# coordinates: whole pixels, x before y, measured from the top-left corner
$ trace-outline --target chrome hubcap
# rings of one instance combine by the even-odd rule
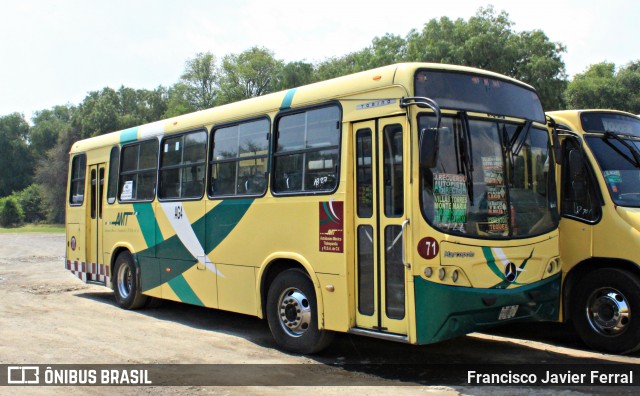
[[[288,334],[294,337],[299,337],[303,335],[309,327],[311,322],[311,309],[310,304],[305,294],[296,288],[288,288],[280,295],[278,305],[278,312],[281,326]]]
[[[616,336],[624,332],[628,327],[631,317],[629,304],[624,295],[617,290],[612,288],[601,288],[593,292],[589,298],[587,305],[587,316],[589,323],[594,330],[600,334],[606,336]]]
[[[122,264],[119,267],[117,277],[117,285],[118,291],[120,295],[125,300],[129,295],[132,289],[132,285],[133,279],[132,274],[128,265]]]

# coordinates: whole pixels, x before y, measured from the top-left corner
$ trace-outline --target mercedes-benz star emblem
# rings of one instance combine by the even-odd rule
[[[518,275],[518,269],[514,263],[510,262],[506,264],[505,269],[505,279],[510,282],[513,283],[516,279]]]

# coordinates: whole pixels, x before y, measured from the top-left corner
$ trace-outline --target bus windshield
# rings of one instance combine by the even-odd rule
[[[515,123],[492,119],[473,119],[468,117],[464,111],[457,114],[443,116],[439,132],[435,132],[435,118],[432,113],[422,113],[418,119],[419,129],[430,142],[435,142],[434,148],[437,152],[434,163],[421,167],[422,205],[423,215],[429,223],[443,232],[472,237],[499,239],[514,237],[527,237],[552,231],[557,226],[558,218],[554,176],[549,137],[547,131],[534,126],[531,122]]]
[[[631,207],[640,207],[640,142],[639,138],[623,137],[609,132],[603,135],[591,136],[586,136],[586,142],[591,149],[602,171],[607,188],[613,200],[616,205]]]
[[[493,115],[508,116],[545,123],[545,115],[539,97],[535,91],[505,80],[472,74],[446,71],[420,70],[415,76],[415,90],[416,96],[431,98],[437,102],[441,108],[446,108],[485,113]]]

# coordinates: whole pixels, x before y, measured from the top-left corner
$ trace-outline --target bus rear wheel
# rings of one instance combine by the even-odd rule
[[[326,347],[331,341],[333,333],[318,328],[318,314],[315,290],[311,281],[307,275],[298,269],[290,269],[279,274],[270,285],[267,296],[266,315],[271,332],[277,344],[285,350],[296,353],[309,354],[318,352]]]
[[[625,270],[613,268],[602,268],[594,271],[586,275],[576,286],[571,300],[572,306],[572,311],[571,315],[574,326],[579,336],[589,347],[604,352],[624,354],[640,349],[640,282],[635,275]]]
[[[114,265],[115,282],[114,283],[114,294],[117,305],[124,309],[132,310],[141,308],[147,303],[147,296],[142,295],[137,278],[137,274],[133,259],[129,252],[121,252],[118,256]]]

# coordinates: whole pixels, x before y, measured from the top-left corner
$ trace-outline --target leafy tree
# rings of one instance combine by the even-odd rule
[[[512,30],[513,24],[506,12],[496,14],[493,6],[484,8],[480,8],[476,14],[467,21],[460,19],[453,21],[445,17],[429,21],[420,32],[414,30],[407,36],[407,60],[449,63],[476,67],[501,73],[523,81],[532,85],[537,89],[545,108],[562,108],[563,100],[561,93],[565,89],[566,73],[561,54],[567,50],[562,44],[550,42],[547,36],[542,31],[516,32]]]
[[[297,87],[315,82],[314,79],[314,68],[312,64],[300,61],[298,62],[291,62],[284,65],[280,73],[278,89],[283,90]]]
[[[58,136],[62,131],[71,127],[71,120],[73,107],[68,106],[56,106],[49,110],[43,110],[35,112],[32,118],[33,125],[29,130],[30,149],[35,159],[42,155],[56,144]]]
[[[275,91],[279,85],[277,79],[283,66],[283,62],[275,59],[271,51],[264,48],[253,47],[237,55],[228,55],[223,58],[222,63],[220,79],[220,104],[228,103],[266,94]]]
[[[187,92],[190,88],[184,83],[179,82],[169,89],[168,92],[167,108],[162,118],[168,118],[181,115],[195,111],[196,109],[187,98]]]
[[[0,117],[0,197],[9,195],[14,191],[20,190],[31,184],[34,166],[30,151],[28,145],[29,129],[29,125],[21,114],[14,113],[6,116]]]
[[[604,62],[592,65],[583,73],[577,74],[569,84],[565,94],[569,108],[606,108],[622,110],[636,114],[640,113],[640,61],[628,63],[617,71],[614,63]]]
[[[35,223],[43,221],[46,219],[46,208],[44,207],[42,189],[38,184],[33,184],[21,191],[11,195],[18,203],[24,213],[24,221],[28,223]]]
[[[67,178],[69,166],[69,152],[71,147],[74,142],[80,139],[80,132],[76,129],[72,128],[61,133],[58,138],[56,145],[43,156],[38,162],[35,173],[35,179],[42,187],[42,198],[48,222],[57,224],[64,223],[65,218],[66,192]]]
[[[633,62],[631,62],[620,69],[617,75],[617,78],[622,88],[623,86],[625,102],[624,105],[619,108],[635,114],[640,114],[640,60]]]
[[[6,227],[16,225],[22,223],[24,219],[24,214],[19,204],[15,198],[11,197],[5,197],[0,204],[0,225]]]
[[[192,59],[187,60],[185,70],[180,80],[181,85],[178,87],[178,91],[173,93],[182,93],[187,103],[195,110],[201,110],[215,106],[218,93],[218,87],[219,73],[216,64],[216,57],[210,52],[205,53],[199,53]]]
[[[566,77],[565,66],[561,54],[567,50],[562,44],[551,42],[542,31],[517,32],[513,31],[513,23],[506,12],[496,13],[492,6],[478,9],[476,14],[467,21],[460,19],[454,21],[446,17],[429,20],[421,30],[411,30],[406,38],[390,34],[374,38],[371,45],[363,50],[321,62],[317,67],[317,73],[320,79],[330,78],[402,61],[445,63],[470,66],[498,72],[533,85],[538,91],[544,106],[548,108],[557,108],[562,106]]]

